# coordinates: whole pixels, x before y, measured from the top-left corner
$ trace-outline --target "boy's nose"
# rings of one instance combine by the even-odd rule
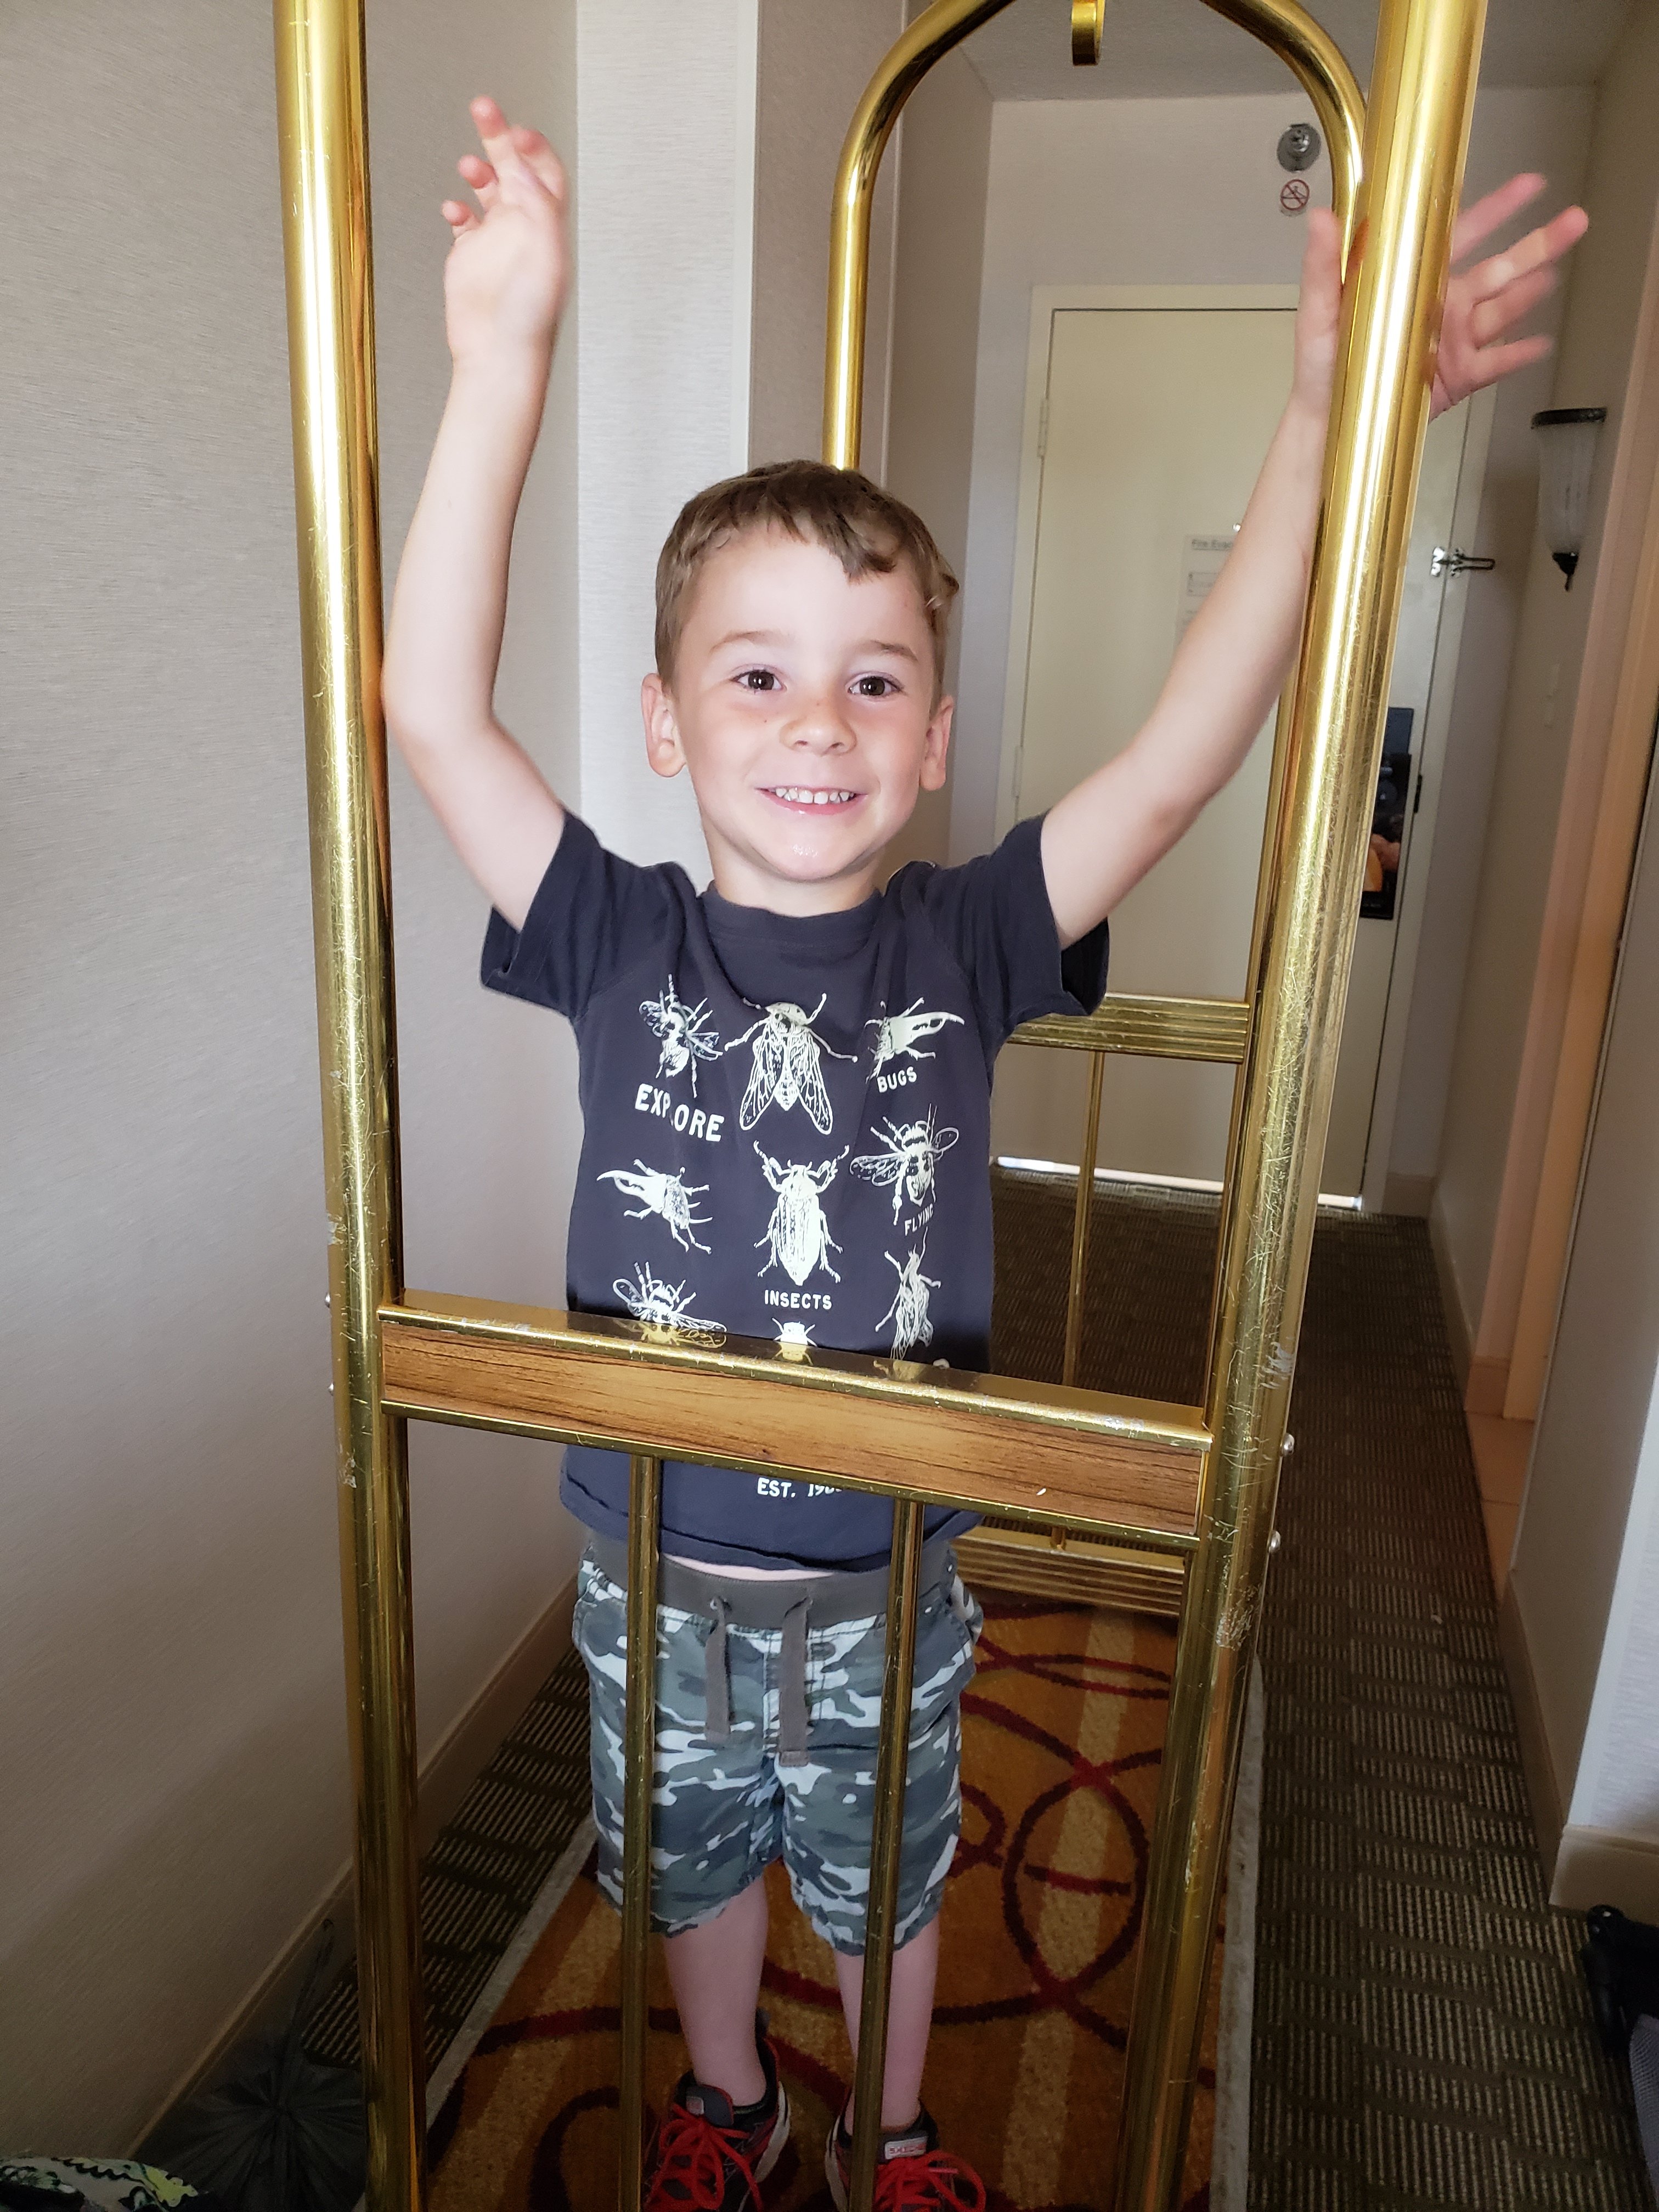
[[[830,753],[848,749],[854,742],[854,733],[842,711],[837,696],[822,696],[805,704],[784,731],[785,742],[799,749],[818,753]]]

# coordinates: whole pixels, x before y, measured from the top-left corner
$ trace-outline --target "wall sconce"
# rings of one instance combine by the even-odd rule
[[[1562,569],[1570,590],[1582,549],[1596,445],[1606,408],[1553,408],[1533,415],[1532,426],[1540,441],[1540,528],[1555,563]]]

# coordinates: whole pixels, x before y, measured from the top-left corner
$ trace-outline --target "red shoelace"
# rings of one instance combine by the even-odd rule
[[[732,2168],[742,2177],[757,2212],[760,2212],[761,2201],[757,2177],[740,2149],[744,2136],[722,2130],[678,2103],[668,2109],[659,2130],[655,2148],[656,2162],[644,2212],[720,2212]]]
[[[976,2173],[949,2152],[936,2150],[920,2155],[893,2160],[878,2166],[874,2195],[875,2212],[938,2212],[940,2207],[960,2208],[960,2212],[985,2212],[987,2199],[984,2185]]]

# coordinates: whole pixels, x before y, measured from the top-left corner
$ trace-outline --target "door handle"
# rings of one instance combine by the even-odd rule
[[[1458,549],[1437,546],[1433,550],[1431,565],[1431,577],[1437,578],[1444,574],[1455,575],[1472,571],[1481,572],[1492,570],[1497,564],[1493,557],[1468,556]]]

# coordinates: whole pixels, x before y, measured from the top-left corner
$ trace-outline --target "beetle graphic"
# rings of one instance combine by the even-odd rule
[[[942,1285],[921,1273],[922,1252],[909,1253],[902,1263],[889,1252],[883,1255],[898,1272],[899,1279],[893,1303],[877,1327],[881,1328],[890,1321],[894,1323],[893,1358],[905,1358],[915,1346],[925,1347],[932,1342],[933,1329],[928,1313],[929,1291]]]
[[[690,1067],[693,1096],[696,1094],[697,1061],[718,1060],[723,1051],[718,1036],[709,1025],[706,1000],[689,1006],[679,1000],[672,975],[657,999],[641,1001],[640,1012],[661,1045],[657,1074],[673,1076]]]
[[[891,1121],[875,1125],[874,1133],[883,1146],[881,1151],[855,1157],[851,1163],[852,1172],[878,1187],[893,1188],[893,1221],[898,1222],[905,1200],[916,1207],[924,1204],[934,1188],[936,1160],[957,1141],[960,1132],[954,1128],[935,1129],[933,1109],[930,1107],[925,1121],[919,1120],[901,1125]]]
[[[759,1272],[763,1276],[775,1263],[799,1286],[820,1266],[837,1283],[842,1278],[830,1264],[830,1254],[841,1249],[831,1237],[819,1199],[832,1182],[846,1152],[816,1166],[806,1164],[781,1164],[762,1152],[757,1144],[754,1146],[771,1188],[778,1195],[765,1235],[757,1241],[757,1249],[769,1247],[769,1258]]]
[[[834,1115],[820,1066],[821,1052],[843,1060],[854,1056],[837,1053],[814,1033],[811,1024],[823,1011],[827,993],[811,1014],[790,1001],[770,1004],[761,1018],[724,1048],[728,1051],[752,1040],[752,1068],[739,1109],[739,1127],[750,1131],[769,1106],[786,1110],[800,1104],[820,1134],[830,1134]]]
[[[678,1172],[670,1174],[649,1170],[636,1156],[635,1163],[638,1174],[621,1170],[601,1171],[597,1179],[612,1182],[624,1195],[640,1200],[639,1206],[627,1209],[625,1218],[641,1218],[652,1214],[661,1216],[681,1249],[711,1250],[695,1237],[695,1227],[707,1224],[711,1217],[696,1212],[693,1201],[708,1192],[708,1186],[686,1186]]]
[[[963,1017],[943,1011],[922,1011],[922,1001],[920,997],[901,1013],[871,1021],[866,1024],[878,1029],[872,1071],[875,1075],[890,1061],[902,1057],[908,1060],[927,1059],[937,1055],[917,1049],[919,1040],[936,1035],[948,1024],[963,1024]]]
[[[647,1264],[636,1263],[634,1279],[619,1279],[613,1283],[613,1291],[631,1316],[651,1333],[676,1333],[696,1342],[719,1344],[725,1337],[724,1325],[693,1316],[690,1310],[695,1293],[687,1294],[684,1283],[671,1284],[656,1277]]]

